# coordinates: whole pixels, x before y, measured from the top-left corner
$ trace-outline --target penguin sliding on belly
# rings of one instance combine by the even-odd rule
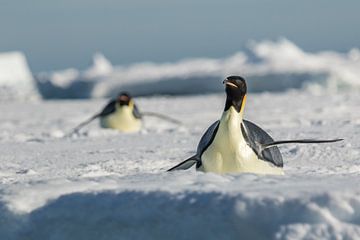
[[[244,109],[246,98],[247,89],[245,81],[242,77],[236,76],[230,76],[223,81],[227,97],[224,111],[221,118],[210,126],[202,137],[198,145],[196,154],[167,171],[184,170],[189,168],[196,164],[196,169],[204,172],[227,173],[236,173],[243,172],[261,174],[276,174],[280,175],[284,174],[283,169],[283,161],[282,156],[277,146],[281,144],[294,143],[327,143],[340,141],[344,139],[322,140],[315,140],[311,139],[295,140],[274,141],[271,136],[258,126],[251,122],[243,119]]]
[[[78,125],[71,133],[75,133],[79,131],[83,127],[88,124],[95,119],[98,118],[100,119],[100,126],[104,128],[109,128],[118,130],[122,132],[136,132],[140,130],[142,125],[143,116],[150,116],[157,117],[162,119],[173,123],[180,124],[180,122],[176,120],[161,114],[151,112],[147,112],[141,113],[138,108],[130,94],[124,92],[119,94],[115,100],[111,100],[103,109],[100,113],[96,114],[84,122]]]

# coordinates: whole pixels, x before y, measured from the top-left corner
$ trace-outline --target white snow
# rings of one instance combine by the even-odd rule
[[[263,127],[276,139],[307,138],[345,138],[343,142],[320,145],[288,145],[281,148],[285,162],[285,176],[259,176],[251,174],[232,174],[220,175],[189,170],[169,173],[164,171],[193,154],[202,134],[210,124],[221,116],[224,102],[224,94],[175,97],[156,97],[135,99],[141,110],[163,113],[183,121],[183,126],[178,126],[151,118],[145,119],[145,127],[140,133],[122,134],[112,130],[98,128],[98,122],[92,123],[77,136],[64,137],[72,128],[102,108],[106,100],[70,101],[48,101],[32,103],[0,103],[0,111],[8,114],[0,114],[0,239],[266,239],[360,239],[360,140],[360,97],[357,91],[347,91],[340,94],[334,93],[293,90],[282,93],[249,94],[244,116]],[[221,78],[217,82],[221,87]]]
[[[20,52],[9,52],[5,53],[0,53],[0,101],[17,99],[20,100],[32,100],[39,99],[39,95],[36,84],[29,69],[25,56]]]
[[[113,69],[113,67],[110,61],[101,53],[96,53],[93,57],[93,61],[92,66],[88,69],[86,70],[84,74],[86,78],[91,78],[102,77],[107,76],[112,73]]]
[[[258,239],[360,239],[360,110],[360,50],[355,48],[346,53],[327,51],[312,53],[306,52],[287,39],[275,41],[251,42],[248,52],[240,52],[222,59],[186,59],[171,63],[139,63],[127,66],[114,66],[100,53],[95,54],[92,65],[86,71],[73,68],[37,75],[35,82],[23,54],[18,52],[0,54],[0,113],[0,180],[0,239]],[[285,164],[285,176],[262,176],[251,174],[232,174],[220,175],[192,170],[167,173],[166,170],[193,154],[201,136],[208,126],[221,116],[225,97],[221,81],[225,76],[238,74],[246,78],[250,89],[245,114],[246,118],[260,125],[276,139],[315,138],[323,139],[344,138],[342,142],[319,145],[288,145],[281,147]],[[74,136],[67,135],[75,126],[100,110],[106,103],[106,99],[71,100],[30,102],[5,100],[23,100],[43,98],[94,98],[117,95],[120,90],[127,90],[136,95],[197,93],[197,96],[145,97],[135,99],[141,110],[163,113],[184,122],[179,126],[148,117],[140,133],[122,134],[114,130],[101,129],[96,121]],[[210,92],[218,94],[202,95]]]
[[[51,96],[51,93],[60,90],[55,86],[60,86],[72,92],[71,96],[76,98],[114,96],[121,90],[128,90],[137,95],[168,94],[200,93],[222,91],[218,84],[218,79],[231,75],[243,75],[247,76],[249,88],[255,91],[280,91],[284,89],[307,87],[316,91],[320,89],[335,92],[342,89],[360,88],[360,50],[355,48],[346,53],[341,53],[333,51],[323,51],[314,53],[306,52],[287,39],[283,38],[276,41],[250,42],[248,52],[238,52],[230,56],[219,59],[202,58],[184,59],[177,62],[155,63],[150,62],[138,63],[126,66],[113,66],[104,56],[99,53],[94,56],[93,65],[83,71],[77,70],[77,74],[69,75],[68,72],[42,73],[37,76],[38,80],[43,84],[54,85],[53,88],[45,88],[45,96]],[[55,95],[55,97],[67,97],[67,91]],[[62,78],[65,83],[60,83]],[[60,78],[63,73],[65,77]],[[85,85],[87,89],[83,89]]]

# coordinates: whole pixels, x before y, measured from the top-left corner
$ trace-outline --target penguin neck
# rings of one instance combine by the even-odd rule
[[[225,105],[224,112],[228,111],[230,108],[234,108],[238,113],[240,113],[243,107],[244,103],[246,97],[244,96],[238,96],[240,95],[232,96],[232,95],[228,93],[226,99]]]
[[[116,106],[116,110],[118,113],[127,112],[132,112],[132,110],[131,106],[127,105],[122,105],[119,103],[117,103]]]
[[[241,124],[243,120],[243,109],[239,112],[236,110],[234,106],[230,106],[226,111],[224,111],[220,120],[220,124],[229,129],[233,129],[236,131],[235,129],[239,129],[241,128]],[[229,131],[230,133],[234,131]]]

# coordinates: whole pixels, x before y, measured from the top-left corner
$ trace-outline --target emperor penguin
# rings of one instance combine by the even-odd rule
[[[107,105],[102,109],[102,111],[96,114],[84,122],[78,125],[72,132],[73,133],[78,132],[80,128],[86,125],[98,117],[100,120],[100,126],[104,128],[109,128],[118,130],[121,132],[127,132],[127,133],[140,131],[142,124],[143,116],[150,116],[157,117],[180,125],[180,122],[167,116],[158,113],[148,112],[141,113],[138,108],[130,94],[126,92],[122,92],[114,99],[109,101]]]
[[[122,132],[135,132],[140,130],[142,123],[141,119],[142,117],[139,111],[137,106],[132,98],[129,94],[124,92],[119,95],[116,100],[110,101],[104,108],[100,114],[100,123],[101,127],[105,128],[109,128],[116,129]]]
[[[226,96],[225,108],[220,119],[212,124],[203,135],[198,145],[196,154],[184,161],[168,170],[169,171],[180,170],[184,170],[189,168],[196,164],[196,169],[205,172],[212,172],[221,174],[226,173],[240,173],[271,174],[281,175],[284,174],[283,167],[283,159],[277,145],[289,143],[327,143],[340,141],[344,139],[322,140],[309,139],[297,140],[274,141],[272,137],[257,125],[247,120],[243,119],[247,90],[245,79],[239,76],[229,76],[224,80]]]

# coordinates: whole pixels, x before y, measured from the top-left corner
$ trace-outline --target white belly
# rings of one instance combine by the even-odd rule
[[[117,110],[113,113],[100,119],[100,123],[102,127],[116,129],[123,132],[135,132],[140,130],[141,126],[141,119],[138,119],[134,117],[132,113],[132,109],[127,106],[124,106],[117,108]]]
[[[282,168],[277,167],[263,160],[259,159],[255,153],[247,144],[242,136],[241,125],[242,118],[239,113],[238,114],[232,106],[228,111],[224,113],[220,121],[219,127],[215,137],[212,143],[201,156],[203,166],[199,169],[205,172],[226,173],[231,173],[244,172],[262,174],[283,174]]]

